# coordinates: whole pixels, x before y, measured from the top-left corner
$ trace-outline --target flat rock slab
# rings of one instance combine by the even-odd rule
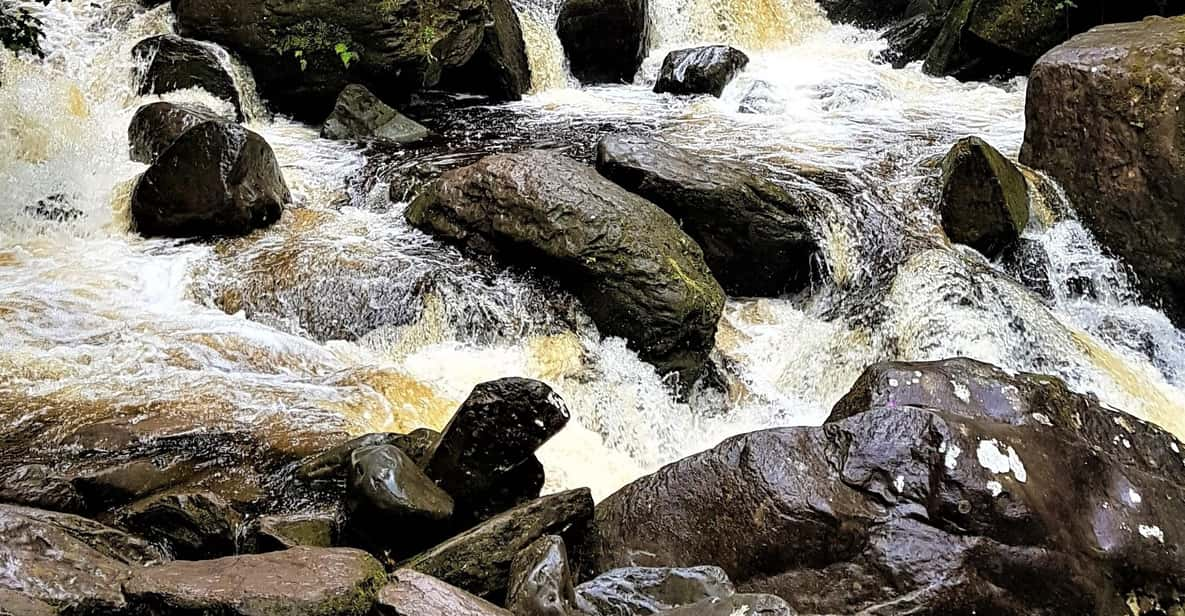
[[[482,599],[430,576],[408,569],[400,569],[391,575],[391,582],[380,591],[374,613],[378,616],[510,616],[512,613]]]

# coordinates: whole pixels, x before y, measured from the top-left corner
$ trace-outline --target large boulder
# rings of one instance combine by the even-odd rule
[[[446,172],[417,196],[404,214],[412,224],[479,252],[493,253],[515,263],[533,266],[554,276],[577,296],[604,336],[624,337],[643,359],[654,364],[662,373],[679,372],[685,384],[695,381],[711,349],[725,296],[704,262],[701,248],[678,228],[677,222],[660,208],[605,179],[592,168],[558,154],[542,151],[489,156],[470,166]]]
[[[948,237],[954,242],[971,246],[989,258],[994,258],[1019,239],[1029,221],[1029,196],[1027,182],[1019,168],[986,142],[976,137],[967,137],[956,143],[942,161],[942,183],[940,209],[942,225]]]
[[[408,569],[400,569],[391,574],[391,582],[381,590],[373,612],[375,616],[511,616],[511,612],[430,576]]]
[[[667,145],[652,138],[624,136],[607,136],[598,145],[596,167],[601,174],[661,207],[681,223],[683,230],[702,247],[705,260],[715,277],[730,295],[773,296],[803,288],[809,281],[812,258],[818,249],[806,223],[803,198],[735,163],[710,160],[689,151]]]
[[[351,543],[375,553],[387,551],[399,557],[413,554],[448,535],[446,522],[453,516],[454,500],[433,482],[407,455],[394,445],[376,445],[356,449],[352,454],[352,468],[347,496],[347,519],[344,530]]]
[[[429,135],[428,129],[382,102],[362,85],[350,84],[344,88],[337,98],[334,108],[322,127],[321,136],[328,139],[361,141],[375,139],[405,144],[421,141]]]
[[[133,116],[128,129],[130,160],[152,165],[160,154],[189,129],[204,122],[226,119],[204,106],[195,104],[181,104],[161,101],[148,104],[140,107]]]
[[[886,48],[878,55],[878,59],[899,69],[915,61],[925,58],[942,31],[943,23],[942,17],[931,14],[919,14],[894,24],[883,33],[881,38],[886,41]]]
[[[132,55],[143,65],[143,73],[140,77],[139,94],[161,94],[182,89],[199,88],[233,105],[241,122],[243,116],[239,94],[231,75],[209,44],[187,39],[171,34],[150,37],[140,41],[132,48]]]
[[[565,0],[559,14],[556,26],[558,36],[566,54],[572,74],[583,83],[631,83],[648,51],[648,31],[647,0]]]
[[[488,0],[363,0],[347,3],[324,0],[250,0],[226,3],[220,0],[172,0],[179,35],[216,42],[239,54],[252,69],[262,95],[274,107],[304,120],[319,122],[329,114],[338,93],[349,83],[362,83],[384,99],[395,100],[413,90],[438,83],[442,69],[464,65],[478,51],[490,15]]]
[[[1179,59],[1185,51],[1185,18],[1151,18],[1142,22],[1103,26],[1075,38],[1045,55],[1032,71],[1027,94],[1025,138],[1020,161],[1045,172],[1062,185],[1080,219],[1106,247],[1119,256],[1137,273],[1144,293],[1162,302],[1165,310],[1178,326],[1185,325],[1185,214],[1185,118],[1181,111],[1185,88],[1185,65]]]
[[[594,566],[720,564],[742,591],[776,593],[801,613],[886,613],[1040,615],[1123,613],[1129,600],[1170,613],[1177,608],[1185,573],[1176,538],[1185,533],[1182,445],[1167,432],[1122,413],[1104,408],[1093,397],[1073,393],[1052,376],[1007,373],[985,364],[963,359],[928,363],[890,363],[871,366],[822,427],[774,429],[735,437],[627,486],[598,505],[594,535],[585,547]]]
[[[670,93],[678,95],[707,94],[720,97],[724,89],[749,63],[749,57],[737,49],[724,45],[706,46],[672,51],[665,57],[654,89],[655,93]]]
[[[222,121],[206,121],[189,128],[168,147],[136,182],[131,199],[131,213],[136,231],[145,236],[200,237],[242,235],[274,223],[279,218],[283,206],[292,198],[271,148],[261,136],[233,123]]]
[[[440,86],[445,89],[484,95],[495,101],[517,101],[531,89],[532,80],[520,18],[509,0],[489,0],[492,18],[485,26],[482,43],[475,55],[463,66],[445,71]]]

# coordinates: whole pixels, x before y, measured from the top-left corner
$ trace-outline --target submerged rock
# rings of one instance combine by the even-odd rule
[[[765,81],[758,80],[753,83],[740,102],[738,109],[739,113],[777,115],[785,113],[786,109],[786,104],[781,95],[774,86]]]
[[[321,136],[328,139],[345,140],[358,140],[379,139],[401,144],[413,143],[425,139],[430,133],[426,128],[382,102],[363,86],[356,84],[350,84],[344,88],[338,97],[334,108],[321,130]]]
[[[726,573],[721,568],[710,566],[681,568],[653,567],[626,567],[609,571],[576,587],[577,602],[583,612],[592,616],[630,616],[662,613],[680,606],[696,604],[706,600],[726,598],[734,594],[735,590]]]
[[[133,116],[128,131],[131,160],[151,165],[160,154],[189,129],[204,122],[223,120],[223,118],[205,106],[194,104],[184,104],[165,102],[154,102],[140,107]]]
[[[675,220],[655,205],[619,187],[589,167],[545,150],[489,156],[472,165],[449,171],[424,189],[404,213],[411,224],[479,252],[495,254],[514,263],[529,265],[554,276],[579,299],[603,335],[624,337],[639,355],[665,373],[679,371],[685,384],[693,383],[710,351],[725,297],[703,260],[703,253],[693,240],[680,230]]]
[[[1185,145],[1181,137],[1185,124],[1180,105],[1185,93],[1185,65],[1179,60],[1185,52],[1185,18],[1167,19],[1151,18],[1142,22],[1104,26],[1079,36],[1045,55],[1034,67],[1027,92],[1025,135],[1020,161],[1045,172],[1061,184],[1080,219],[1102,243],[1135,271],[1142,291],[1163,303],[1165,311],[1179,327],[1185,324],[1185,214]]]
[[[146,64],[139,86],[139,94],[161,94],[182,89],[199,88],[233,105],[240,121],[244,119],[239,94],[232,77],[209,45],[172,34],[164,34],[140,40],[132,49],[133,57]]]
[[[679,221],[684,231],[702,247],[705,260],[715,277],[729,295],[772,296],[801,289],[809,283],[812,258],[818,249],[807,225],[802,198],[734,163],[712,160],[649,138],[625,136],[608,136],[598,146],[596,167],[601,174],[662,208]]]
[[[723,45],[708,46],[672,51],[665,57],[654,89],[655,93],[670,93],[678,95],[707,94],[720,97],[726,87],[749,63],[749,56],[734,48]]]
[[[1035,240],[1021,238],[1001,256],[1001,264],[1006,271],[1025,287],[1042,297],[1048,299],[1053,299],[1054,295],[1053,287],[1050,277],[1051,264],[1049,256],[1042,244]]]
[[[283,206],[292,199],[271,148],[264,139],[255,133],[232,123],[223,121],[205,121],[188,129],[169,146],[137,181],[132,191],[131,212],[136,231],[144,236],[203,237],[245,234],[273,223],[279,218]]]
[[[375,616],[511,616],[511,612],[430,576],[408,569],[399,569],[392,574],[390,583],[380,591],[374,610]]]
[[[236,550],[236,538],[242,517],[227,502],[215,493],[200,493],[160,494],[137,502],[117,512],[116,517],[120,526],[132,532],[168,546],[172,554],[178,558],[197,560],[233,555]]]
[[[1019,238],[1029,221],[1029,200],[1027,182],[1018,167],[987,143],[976,137],[967,137],[955,144],[942,162],[942,188],[940,210],[943,227],[951,241],[970,246],[990,258],[994,258]]]
[[[489,0],[492,18],[485,26],[482,43],[475,55],[463,66],[445,71],[441,84],[444,89],[485,95],[495,101],[517,101],[531,89],[532,79],[520,19],[510,0]]]
[[[549,535],[540,538],[522,550],[511,562],[509,587],[507,593],[507,607],[517,616],[567,616],[575,610],[576,602],[574,587],[565,544],[560,536]]]
[[[748,616],[794,616],[798,613],[791,608],[787,602],[779,597],[767,594],[735,594],[724,598],[709,598],[695,604],[674,609],[664,613],[665,616],[734,616],[741,614]]]
[[[648,46],[648,0],[565,0],[556,23],[556,30],[573,75],[583,83],[631,83],[646,56]]]

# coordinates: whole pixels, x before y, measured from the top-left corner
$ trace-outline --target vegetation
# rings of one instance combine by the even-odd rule
[[[41,40],[44,36],[41,20],[29,10],[29,6],[19,4],[13,0],[0,0],[0,46],[16,53],[27,53],[40,57],[45,57],[40,44]],[[44,5],[48,4],[50,0],[35,0]]]

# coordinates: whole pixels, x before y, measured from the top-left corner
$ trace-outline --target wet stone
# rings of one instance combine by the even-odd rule
[[[550,535],[538,539],[523,550],[512,561],[509,587],[507,594],[507,607],[518,616],[566,616],[575,610],[576,602],[572,575],[564,542],[561,537]]]

